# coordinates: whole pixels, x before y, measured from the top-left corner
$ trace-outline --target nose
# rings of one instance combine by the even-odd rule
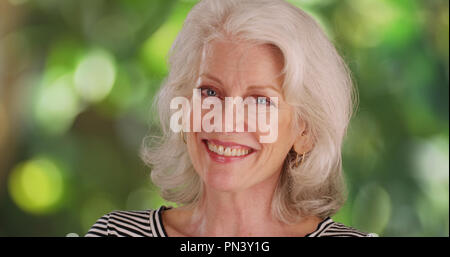
[[[223,124],[222,131],[226,133],[254,132],[256,132],[256,115],[255,117],[256,110],[253,110],[254,106],[245,104],[245,101],[240,97],[226,97],[223,105]]]

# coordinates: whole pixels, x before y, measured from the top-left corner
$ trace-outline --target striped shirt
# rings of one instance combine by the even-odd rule
[[[171,207],[162,206],[155,210],[131,211],[114,211],[107,214],[98,219],[85,236],[88,237],[150,237],[167,237],[167,234],[163,225],[161,214],[164,210],[170,209]],[[329,216],[319,223],[315,231],[306,235],[306,237],[376,237],[376,233],[365,233],[339,223],[334,222]]]

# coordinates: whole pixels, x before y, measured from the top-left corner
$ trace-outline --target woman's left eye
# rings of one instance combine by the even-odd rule
[[[271,105],[272,104],[271,100],[267,97],[258,97],[257,100],[257,104],[267,105]]]

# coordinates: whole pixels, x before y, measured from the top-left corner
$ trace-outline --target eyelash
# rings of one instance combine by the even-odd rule
[[[202,86],[198,88],[202,91],[201,92],[202,97],[219,97],[220,99],[224,99],[222,97],[218,96],[218,90],[215,89],[211,87],[207,86]],[[262,96],[258,95],[259,96],[253,96],[255,97],[257,102],[260,100],[258,99],[263,99],[267,101],[266,105],[271,105],[275,106],[274,104],[269,97]],[[211,90],[215,92],[215,94],[214,96],[208,95],[209,94],[204,91],[208,91],[206,90]]]
[[[207,86],[203,86],[199,88],[201,91],[201,96],[204,97],[219,97],[220,99],[224,99],[218,95],[220,95],[220,94],[217,89]],[[211,90],[215,92],[215,95],[213,96],[208,95],[206,92],[207,90]]]
[[[202,96],[209,97],[213,97],[218,95],[218,94],[217,90],[213,89],[209,87],[200,87],[201,92]],[[208,90],[209,90],[216,92],[215,93],[215,95],[211,96],[204,92]]]
[[[269,97],[261,96],[256,96],[256,100],[258,103],[259,99],[263,99],[266,100],[267,103],[265,104],[269,106],[271,105],[274,105],[270,98]]]

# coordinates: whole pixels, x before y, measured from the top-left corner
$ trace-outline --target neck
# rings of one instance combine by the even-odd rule
[[[278,174],[274,174],[274,178],[266,180],[250,188],[244,190],[229,192],[218,191],[206,186],[204,187],[202,199],[194,206],[182,206],[170,212],[170,216],[163,212],[163,217],[165,224],[170,224],[166,228],[171,235],[178,236],[203,237],[214,236],[232,237],[265,236],[303,236],[314,231],[322,220],[318,217],[314,216],[302,217],[298,223],[292,224],[286,224],[279,221],[271,214],[271,204],[278,181]]]
[[[266,180],[250,188],[235,192],[221,192],[205,186],[203,198],[197,206],[193,209],[189,224],[189,233],[198,236],[231,236],[235,237],[244,236],[264,236],[282,234],[283,225],[271,215],[271,204],[273,196],[278,180],[278,174],[274,174],[274,178]]]

